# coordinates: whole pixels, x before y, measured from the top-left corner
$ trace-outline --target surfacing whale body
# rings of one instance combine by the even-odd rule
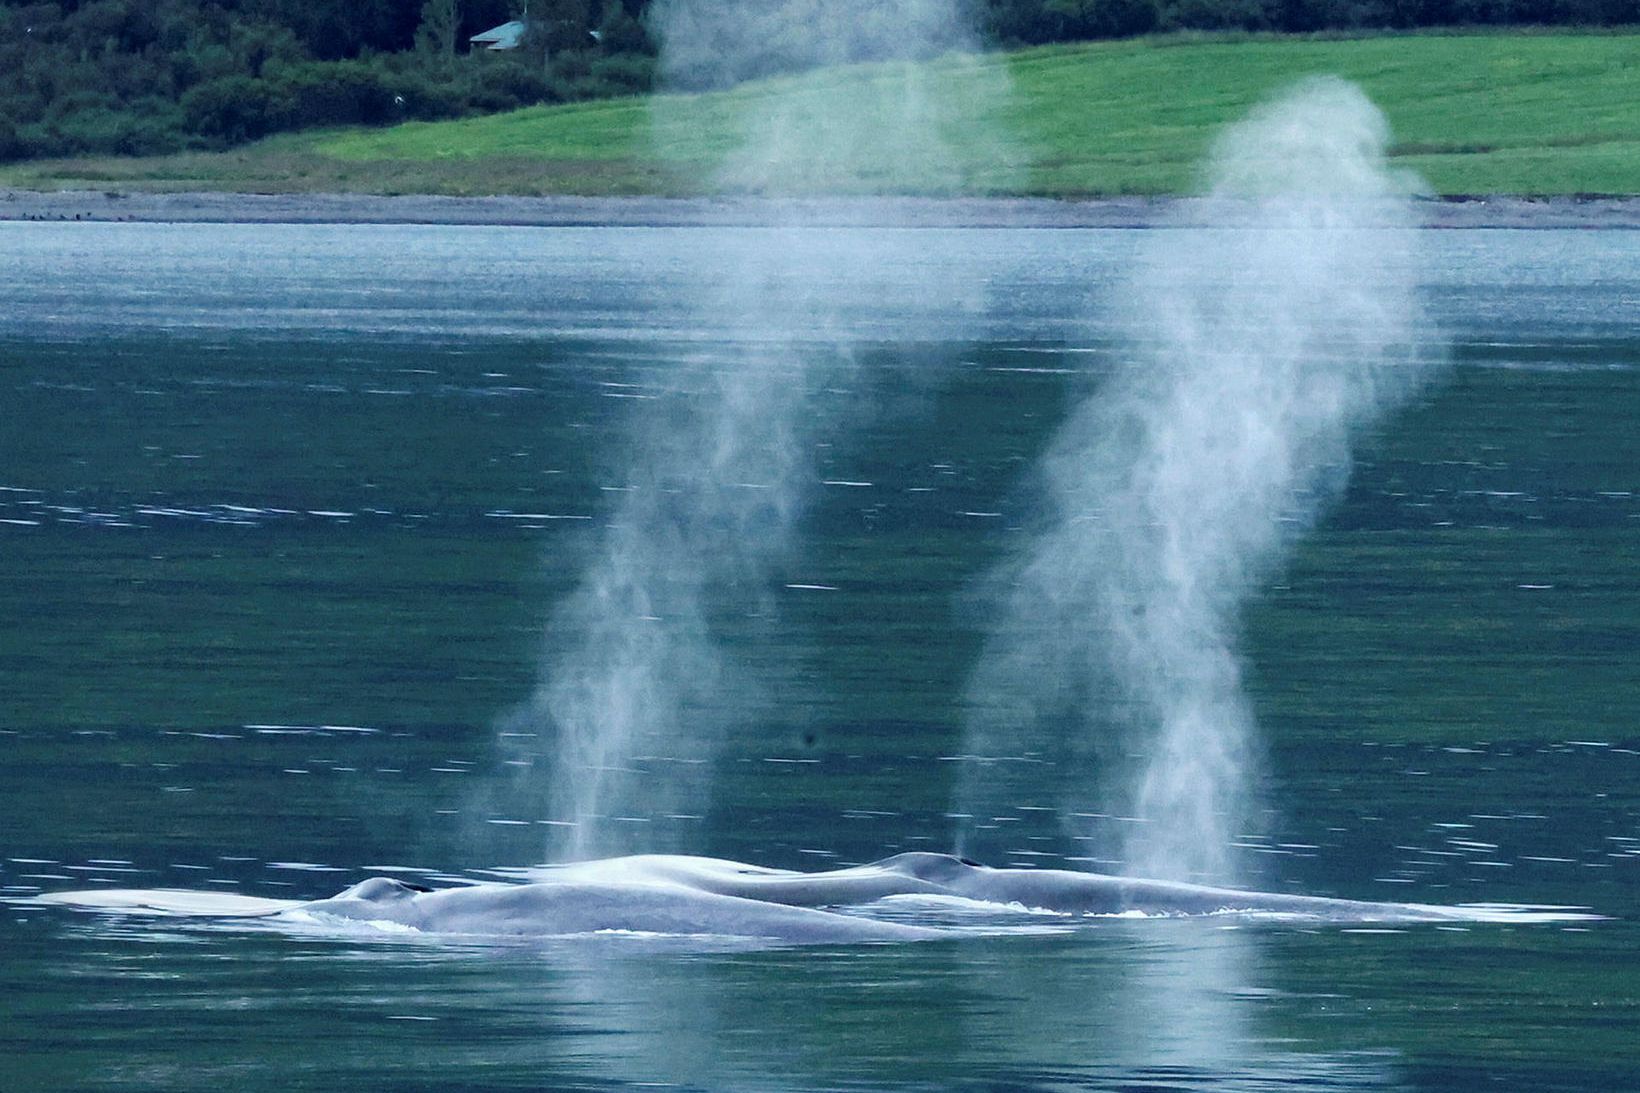
[[[1061,929],[1084,920],[1118,915],[1296,917],[1327,922],[1561,921],[1592,916],[1564,913],[1358,901],[1267,893],[1049,869],[992,868],[940,853],[905,853],[865,865],[814,873],[766,868],[707,857],[645,855],[518,870],[516,880],[427,890],[388,878],[370,878],[328,899],[303,902],[170,891],[108,890],[49,894],[33,902],[107,912],[362,926],[433,935],[500,937],[555,937],[613,933],[744,939],[789,944],[821,944],[933,940],[1006,929],[890,921],[880,916],[913,901],[917,906],[989,908],[1003,915],[1050,915]]]

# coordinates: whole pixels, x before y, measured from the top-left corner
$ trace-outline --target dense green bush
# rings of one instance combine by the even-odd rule
[[[68,148],[104,154],[137,155],[175,151],[181,144],[174,130],[162,120],[117,110],[93,108],[76,112],[65,117],[57,126],[57,135]]]
[[[512,106],[488,107],[480,103],[467,89],[447,81],[428,79],[415,74],[405,74],[396,79],[393,86],[399,100],[394,103],[394,110],[403,117],[424,120],[436,120],[460,117],[474,110],[489,112],[495,109],[512,109]]]
[[[649,90],[653,84],[655,67],[653,58],[626,54],[602,55],[588,50],[571,54],[560,54],[552,60],[550,85],[553,99],[565,101],[576,101],[636,94]]]
[[[1157,27],[1160,16],[1155,0],[1041,0],[1037,3],[1012,3],[994,7],[992,17],[992,30],[1001,39],[1031,44],[1080,39],[1122,37],[1146,33]]]
[[[544,66],[501,57],[482,59],[467,76],[468,97],[477,108],[487,111],[510,110],[526,104],[555,101],[556,97]]]
[[[0,116],[0,161],[23,158],[28,151],[27,146],[20,135],[14,122],[8,117]]]
[[[235,143],[255,139],[280,129],[290,110],[270,82],[247,76],[227,76],[193,87],[182,95],[180,103],[188,131],[199,136]]]
[[[392,78],[388,73],[363,61],[340,61],[336,62],[312,62],[278,70],[269,80],[289,105],[280,128],[298,128],[355,124],[378,124],[402,119],[403,114],[395,108],[395,101],[404,102],[392,85]]]
[[[590,75],[613,88],[613,94],[634,94],[650,90],[654,84],[656,71],[655,57],[633,53],[613,53],[598,56],[592,61]]]

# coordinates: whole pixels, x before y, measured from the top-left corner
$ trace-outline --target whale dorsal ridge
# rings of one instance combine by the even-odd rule
[[[379,877],[373,877],[354,885],[338,894],[335,899],[350,899],[385,903],[413,897],[416,893],[430,891],[425,888],[410,885],[394,879]]]
[[[883,859],[873,864],[877,867],[933,883],[946,883],[968,874],[975,868],[984,868],[974,861],[946,854],[927,852],[907,852]]]

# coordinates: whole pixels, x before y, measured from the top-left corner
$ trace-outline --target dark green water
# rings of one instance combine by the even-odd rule
[[[620,943],[498,947],[309,938],[103,921],[14,904],[0,910],[0,1089],[608,1088],[658,1082],[705,1089],[1640,1089],[1640,424],[1640,240],[1631,233],[1476,232],[1435,236],[1429,291],[1456,344],[1451,372],[1363,444],[1350,491],[1251,610],[1244,647],[1265,743],[1263,824],[1244,838],[1251,879],[1268,888],[1376,899],[1577,905],[1614,918],[1587,926],[1221,929],[1193,922],[1132,922],[1078,935],[854,949],[705,953]],[[634,423],[682,360],[742,339],[679,302],[704,253],[726,264],[769,245],[757,232],[3,225],[0,235],[0,588],[0,883],[6,896],[108,884],[322,897],[382,865],[450,875],[538,860],[546,843],[538,792],[508,766],[495,727],[533,688],[544,623],[598,539]],[[1021,543],[1035,520],[1028,468],[1072,398],[1095,388],[1110,359],[1098,307],[1134,242],[1121,232],[920,232],[905,267],[828,285],[828,309],[852,331],[848,369],[817,380],[813,499],[770,583],[778,622],[722,626],[735,665],[766,684],[764,715],[724,743],[704,816],[642,818],[698,852],[800,869],[948,846],[962,691],[985,621],[974,582]],[[1060,822],[1098,771],[1048,764],[988,858],[1052,864],[1107,821]],[[918,291],[933,268],[977,289],[944,299]],[[797,331],[806,353],[837,355],[834,334]]]

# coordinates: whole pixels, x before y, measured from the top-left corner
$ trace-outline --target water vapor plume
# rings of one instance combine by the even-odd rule
[[[563,835],[548,851],[555,857],[700,849],[697,821],[710,810],[713,763],[726,737],[771,712],[771,680],[781,680],[783,667],[743,655],[778,612],[779,573],[815,480],[815,445],[862,407],[846,393],[855,380],[853,348],[866,337],[854,319],[863,298],[876,314],[918,314],[925,299],[964,291],[945,271],[908,279],[914,241],[895,231],[833,231],[813,223],[811,203],[768,204],[763,228],[698,230],[672,258],[689,268],[697,343],[635,402],[607,526],[575,589],[553,614],[537,692],[507,728],[518,738],[539,741],[525,781],[547,784],[549,816]],[[773,187],[803,179],[795,190],[811,193],[818,171],[873,188],[877,164],[922,156],[923,177],[938,177],[961,158],[939,108],[922,95],[915,65],[906,64],[862,80],[857,74],[811,73],[791,88],[739,90],[712,101],[681,94],[657,96],[652,120],[657,141],[687,146],[725,110],[733,119],[709,163],[695,163],[701,188]],[[651,27],[662,47],[662,69],[674,89],[847,61],[928,56],[970,40],[955,0],[888,0],[884,3],[741,0],[662,0],[651,8]]]
[[[1103,798],[1062,803],[1123,818],[1102,849],[1134,873],[1160,877],[1226,879],[1233,875],[1229,844],[1249,816],[1257,741],[1236,645],[1242,610],[1346,482],[1354,437],[1417,389],[1441,354],[1417,293],[1416,224],[1405,181],[1384,164],[1389,131],[1382,116],[1352,84],[1324,78],[1301,84],[1223,133],[1210,158],[1210,187],[1172,229],[1151,232],[1130,282],[1116,297],[1126,327],[1121,365],[1062,427],[1042,468],[1049,516],[1028,550],[1001,577],[1006,608],[973,680],[969,753],[995,755],[1033,746],[1068,762],[1103,768]],[[961,811],[983,815],[997,793],[1029,794],[1029,787],[1000,788],[997,770],[970,764]]]
[[[718,645],[725,619],[746,630],[769,614],[769,570],[784,554],[805,485],[806,449],[796,423],[807,384],[802,369],[788,362],[769,362],[766,379],[744,367],[737,353],[697,353],[667,385],[651,392],[627,436],[628,463],[598,549],[575,590],[553,615],[541,686],[521,720],[547,730],[551,745],[550,801],[554,817],[570,826],[554,852],[576,858],[642,850],[681,850],[692,840],[687,830],[708,804],[709,765],[717,738],[753,714],[763,696],[753,680],[723,656]]]

